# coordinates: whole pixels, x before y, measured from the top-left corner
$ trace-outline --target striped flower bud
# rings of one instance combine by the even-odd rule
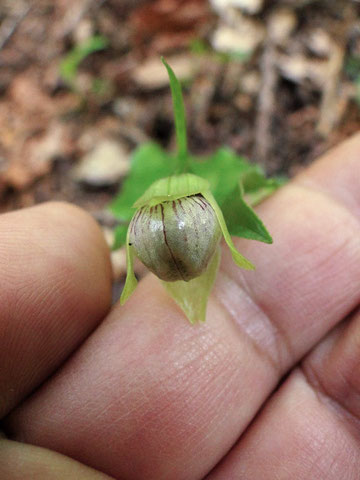
[[[135,253],[148,269],[164,281],[171,282],[180,280],[189,281],[201,275],[207,267],[215,251],[221,236],[221,229],[214,210],[210,204],[202,195],[198,194],[169,201],[165,201],[153,206],[146,205],[140,208],[132,220],[129,229],[129,243],[133,246]]]
[[[152,272],[160,278],[166,290],[183,310],[192,323],[205,320],[207,300],[216,277],[220,259],[219,241],[222,235],[230,250],[234,261],[238,266],[247,269],[254,269],[253,265],[236,250],[229,233],[221,210],[211,192],[208,181],[192,174],[180,174],[155,181],[133,205],[137,209],[128,229],[126,243],[127,267],[127,277],[120,301],[123,305],[136,289],[137,281],[134,271],[134,256],[138,257]]]

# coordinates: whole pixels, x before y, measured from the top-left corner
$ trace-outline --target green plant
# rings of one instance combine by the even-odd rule
[[[359,107],[360,105],[360,56],[353,56],[351,55],[347,57],[345,64],[345,71],[350,80],[354,83],[355,89],[355,100]]]
[[[114,249],[126,244],[128,269],[127,278],[121,300],[123,304],[134,290],[137,282],[133,270],[133,255],[138,255],[162,280],[165,288],[180,306],[192,323],[205,318],[207,300],[216,277],[220,255],[218,244],[220,230],[231,251],[235,263],[242,268],[253,269],[253,265],[237,251],[231,239],[231,235],[272,244],[272,239],[262,222],[251,207],[271,194],[282,182],[275,179],[267,179],[260,167],[250,163],[227,148],[221,148],[207,158],[197,158],[188,153],[187,146],[185,112],[180,84],[170,66],[162,59],[168,72],[173,100],[177,143],[177,151],[174,155],[166,152],[155,143],[147,143],[136,150],[133,154],[130,173],[123,185],[122,190],[109,207],[117,218],[125,222],[116,229]],[[173,209],[176,217],[176,201],[190,198],[204,202],[202,209],[211,209],[218,222],[219,230],[216,226],[208,235],[218,235],[209,254],[207,238],[198,240],[196,255],[200,255],[205,251],[207,256],[206,268],[187,278],[187,274],[191,269],[189,265],[189,256],[181,256],[181,251],[189,250],[190,258],[195,241],[184,240],[184,244],[177,245],[175,231],[173,248],[179,256],[175,258],[168,244],[164,220],[164,211]],[[170,262],[179,274],[169,282],[162,274],[164,265],[160,262]],[[144,242],[136,242],[136,225],[144,219],[150,230],[147,234],[141,226],[140,230],[145,237]],[[179,238],[181,228],[188,228],[189,220],[188,212],[184,212],[172,228],[178,228]],[[152,254],[141,250],[157,250],[159,257],[159,268],[156,267],[156,259],[146,260]],[[191,216],[196,216],[197,221],[202,222],[204,218],[200,212],[191,211]],[[172,258],[165,260],[164,247],[169,249]],[[158,230],[165,242],[158,246],[159,239]],[[158,205],[162,216],[155,210]],[[156,224],[150,226],[152,219]],[[246,203],[245,196],[250,203]],[[133,208],[137,208],[135,215]]]
[[[76,91],[76,80],[80,63],[86,58],[93,53],[105,49],[108,45],[108,40],[104,37],[100,35],[96,35],[91,37],[84,42],[78,45],[71,50],[60,63],[59,70],[60,75],[64,83],[71,89]],[[95,88],[99,85],[95,85]]]

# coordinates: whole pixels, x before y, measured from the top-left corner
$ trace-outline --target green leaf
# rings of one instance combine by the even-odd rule
[[[61,62],[59,67],[60,75],[65,83],[72,86],[77,74],[80,63],[88,56],[93,53],[97,51],[102,50],[108,46],[108,39],[103,36],[97,35],[90,38],[84,42],[73,48],[73,49]]]
[[[133,247],[129,243],[129,228],[128,230],[126,240],[126,252],[127,270],[127,274],[124,288],[121,295],[120,300],[120,304],[123,305],[132,294],[135,289],[137,285],[137,280],[134,273],[134,254]]]
[[[169,282],[160,281],[167,291],[184,312],[188,319],[193,324],[199,321],[205,322],[206,316],[206,309],[209,295],[215,281],[220,261],[220,249],[218,246],[205,272],[198,277],[188,282],[183,281]]]
[[[288,181],[285,179],[280,179],[273,178],[271,179],[267,179],[266,183],[263,187],[259,187],[255,189],[244,194],[243,199],[252,207],[257,205],[270,196],[279,188]]]
[[[217,150],[213,155],[202,161],[192,158],[190,164],[190,171],[199,176],[208,180],[210,184],[210,188],[216,200],[219,203],[220,207],[222,203],[235,188],[238,184],[242,175],[249,169],[253,168],[244,158],[237,155],[230,149],[224,147]]]
[[[218,220],[225,240],[231,252],[233,260],[238,266],[247,270],[254,270],[255,268],[253,264],[238,252],[232,240],[225,221],[222,211],[210,191],[201,192],[204,197],[210,204],[214,210]]]
[[[205,159],[191,158],[189,168],[191,172],[208,180],[213,194],[220,206],[232,193],[237,186],[240,185],[241,193],[246,195],[246,201],[253,205],[255,205],[268,196],[275,190],[285,183],[285,180],[280,178],[266,178],[265,174],[261,167],[246,160],[243,156],[239,156],[229,148],[223,146],[212,155]]]
[[[273,192],[286,183],[287,179],[279,177],[267,178],[266,177],[263,171],[259,166],[255,165],[254,168],[244,173],[241,177],[241,186],[245,201],[252,206],[254,206],[258,204],[273,193]]]
[[[138,198],[142,196],[145,190],[154,182],[160,178],[167,177],[173,173],[173,158],[165,152],[160,146],[154,143],[146,143],[135,150],[132,156],[130,173],[124,182],[121,191],[110,205],[109,208],[117,218],[127,221],[130,220],[134,212],[133,205]]]
[[[230,235],[264,242],[269,244],[273,242],[272,238],[265,227],[263,223],[253,210],[243,199],[240,193],[240,188],[238,186],[222,205],[222,210]]]
[[[178,164],[177,167],[177,173],[184,172],[186,169],[188,157],[187,148],[186,119],[181,86],[174,72],[163,57],[161,57],[162,62],[166,68],[169,76],[171,92],[172,94],[175,122],[177,145],[178,150],[177,155]]]

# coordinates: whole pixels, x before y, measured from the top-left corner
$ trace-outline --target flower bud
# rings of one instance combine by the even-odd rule
[[[193,195],[169,201],[165,201],[153,206],[146,205],[140,208],[134,216],[129,227],[129,244],[133,246],[135,253],[147,267],[151,271],[161,279],[168,282],[181,280],[188,281],[199,276],[204,272],[210,261],[220,240],[221,234],[221,229],[214,210],[208,201],[201,195]]]

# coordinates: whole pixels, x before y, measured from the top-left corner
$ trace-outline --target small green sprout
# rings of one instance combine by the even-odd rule
[[[67,86],[75,91],[77,90],[76,85],[76,79],[81,62],[90,55],[95,52],[105,49],[109,43],[106,37],[99,35],[95,35],[73,48],[65,57],[61,62],[59,68],[59,72],[62,79]]]
[[[124,184],[121,192],[110,206],[115,215],[124,222],[116,231],[115,249],[126,243],[127,277],[120,301],[123,305],[136,288],[137,282],[134,272],[134,256],[138,257],[161,281],[167,291],[183,310],[190,322],[205,321],[208,297],[214,284],[220,261],[220,239],[224,239],[231,252],[235,264],[244,269],[254,270],[253,264],[238,252],[233,243],[231,235],[272,243],[272,239],[262,222],[243,198],[248,198],[254,205],[270,194],[283,183],[275,179],[267,180],[262,170],[226,148],[220,149],[207,159],[196,159],[187,152],[185,113],[180,84],[170,66],[162,59],[168,71],[174,106],[175,122],[178,150],[175,156],[170,155],[154,144],[145,144],[134,154],[130,174]]]

